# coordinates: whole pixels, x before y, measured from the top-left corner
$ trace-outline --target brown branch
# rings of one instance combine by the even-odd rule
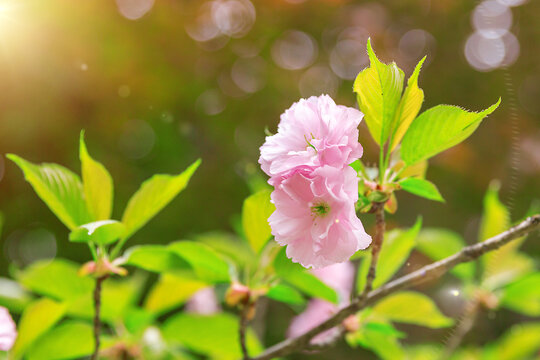
[[[520,237],[540,228],[540,215],[535,215],[506,231],[482,242],[465,247],[457,253],[392,281],[368,293],[364,301],[360,302],[360,297],[324,322],[299,336],[287,339],[274,345],[251,360],[267,360],[282,356],[305,349],[313,338],[319,334],[338,325],[350,315],[354,314],[366,306],[372,304],[387,295],[402,289],[440,277],[452,268],[461,263],[473,261],[487,252],[495,250],[514,239]]]
[[[474,325],[479,308],[480,304],[478,298],[474,298],[467,302],[466,306],[458,326],[454,330],[451,336],[448,340],[444,351],[441,357],[441,360],[445,360],[450,358],[454,352],[460,345],[466,335],[467,335]]]
[[[248,313],[250,310],[250,304],[246,304],[242,306],[240,317],[239,330],[239,340],[241,347],[243,358],[243,360],[248,360],[250,359],[246,343],[246,333],[248,322]]]
[[[373,207],[375,214],[376,221],[375,226],[375,233],[372,240],[373,240],[371,245],[372,251],[371,261],[366,280],[366,284],[362,293],[359,298],[359,302],[364,302],[369,292],[371,292],[373,287],[373,282],[376,276],[376,269],[380,252],[382,245],[384,236],[385,226],[384,207],[384,203],[374,203]]]
[[[101,298],[102,283],[109,275],[105,275],[96,278],[96,282],[93,295],[94,295],[94,317],[93,321],[94,329],[93,327],[95,345],[94,347],[94,351],[91,357],[91,360],[97,360],[99,355],[100,343],[101,319],[100,321]]]

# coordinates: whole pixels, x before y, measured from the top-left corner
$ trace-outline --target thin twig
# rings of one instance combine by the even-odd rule
[[[109,276],[107,275],[96,278],[96,281],[93,296],[94,294],[94,317],[93,321],[94,329],[94,338],[95,344],[94,351],[91,357],[91,360],[97,360],[99,355],[100,343],[101,319],[100,321],[101,298],[102,282]]]
[[[350,315],[354,314],[366,306],[372,304],[387,295],[402,289],[440,277],[452,268],[461,263],[473,261],[485,253],[499,248],[512,240],[532,232],[540,227],[540,214],[528,218],[516,226],[502,233],[477,244],[465,247],[457,253],[399,278],[369,292],[362,303],[357,300],[339,311],[323,323],[299,336],[287,339],[269,348],[259,355],[250,359],[255,360],[267,360],[282,356],[305,349],[313,338],[319,334],[338,325]]]
[[[449,359],[454,352],[460,345],[466,335],[467,335],[474,325],[479,308],[480,304],[478,298],[474,298],[466,303],[464,312],[462,316],[459,325],[455,329],[447,343],[446,347],[441,357],[441,360]]]
[[[250,304],[246,304],[242,306],[240,317],[239,330],[239,339],[241,347],[243,358],[243,360],[248,360],[250,359],[246,343],[246,333],[248,322],[248,312],[250,308]]]

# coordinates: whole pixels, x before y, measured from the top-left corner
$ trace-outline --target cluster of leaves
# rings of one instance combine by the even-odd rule
[[[379,168],[367,168],[359,161],[352,165],[357,171],[362,180],[360,188],[359,210],[366,212],[370,210],[374,202],[385,202],[387,211],[393,213],[397,208],[397,201],[393,191],[400,189],[431,200],[444,201],[436,186],[424,178],[428,159],[462,142],[476,130],[484,118],[493,112],[500,105],[500,100],[482,112],[471,112],[456,106],[446,105],[438,105],[418,114],[424,99],[424,92],[418,85],[418,78],[425,57],[418,63],[409,79],[404,91],[404,73],[395,63],[385,64],[378,59],[368,39],[367,48],[370,66],[359,73],[354,83],[354,91],[371,135],[379,147]]]
[[[82,357],[91,354],[94,347],[91,320],[94,313],[93,298],[94,281],[91,276],[114,275],[121,266],[134,271],[126,278],[109,277],[103,284],[101,317],[107,329],[103,339],[104,353],[114,358],[123,354],[168,359],[189,359],[192,354],[201,354],[218,359],[235,359],[241,356],[237,336],[238,320],[232,313],[222,312],[210,316],[178,312],[190,297],[205,287],[214,287],[222,303],[225,297],[225,290],[234,282],[248,285],[253,297],[263,296],[290,304],[299,310],[309,297],[318,297],[336,303],[340,300],[335,291],[298,264],[293,264],[273,242],[269,242],[271,235],[267,219],[274,209],[270,201],[270,192],[265,189],[247,198],[242,209],[242,217],[238,224],[238,235],[215,233],[201,235],[192,241],[176,241],[166,245],[142,245],[129,248],[120,255],[121,248],[127,239],[151,219],[185,187],[198,166],[199,160],[178,176],[156,175],[146,181],[130,200],[120,222],[111,219],[113,192],[112,179],[105,167],[89,156],[82,133],[80,143],[80,156],[82,167],[82,180],[73,172],[57,164],[33,164],[15,155],[8,155],[23,171],[26,179],[45,203],[69,229],[71,241],[88,243],[95,264],[108,263],[97,272],[86,271],[87,267],[62,259],[37,262],[24,269],[13,271],[14,280],[1,278],[0,303],[21,316],[18,325],[19,337],[9,356],[14,359],[53,359]],[[261,347],[253,332],[249,329],[247,344],[252,353],[260,351]],[[148,336],[152,331],[159,336]]]

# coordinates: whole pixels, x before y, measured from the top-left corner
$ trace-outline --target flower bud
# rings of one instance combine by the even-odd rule
[[[356,332],[360,327],[360,323],[358,317],[355,315],[351,315],[344,320],[343,320],[342,324],[346,331],[349,332]]]
[[[250,295],[250,289],[246,286],[242,284],[237,282],[233,282],[227,291],[225,297],[225,301],[230,307],[240,304],[240,303],[245,304],[249,301]]]

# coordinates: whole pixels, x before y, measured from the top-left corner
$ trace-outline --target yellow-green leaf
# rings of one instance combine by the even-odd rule
[[[83,195],[83,188],[79,176],[67,169],[59,165],[55,164],[45,163],[38,165],[29,162],[14,154],[7,154],[7,158],[16,163],[23,172],[26,180],[30,183],[36,193],[45,203],[56,216],[72,231],[80,225],[85,224],[91,221]]]
[[[540,273],[534,273],[528,275],[509,285],[504,288],[501,299],[501,305],[520,313],[530,316],[540,316]]]
[[[521,238],[511,242],[494,251],[488,253],[481,258],[481,263],[483,267],[482,279],[484,284],[492,289],[503,285],[524,274],[530,269],[532,261],[523,254],[518,253],[517,251],[524,238]],[[480,227],[478,240],[483,241],[487,239],[507,230],[510,226],[510,215],[508,210],[505,206],[499,199],[498,194],[500,184],[495,181],[490,184],[484,198],[484,207]]]
[[[403,190],[418,196],[431,200],[440,202],[444,202],[443,198],[436,186],[431,182],[427,180],[419,178],[411,177],[399,181],[399,184]]]
[[[412,123],[404,135],[401,148],[401,157],[407,165],[412,165],[418,162],[432,157],[443,151],[460,143],[472,134],[480,124],[483,119],[497,108],[501,100],[499,99],[496,103],[485,110],[477,113],[468,111],[456,106],[446,105],[439,105],[427,110],[414,119]]]
[[[395,116],[395,125],[392,130],[391,139],[389,147],[390,151],[394,150],[401,140],[412,122],[419,112],[424,99],[424,91],[418,87],[418,78],[421,67],[426,58],[425,56],[420,61],[415,68],[412,75],[409,77],[406,88],[398,106]]]
[[[223,313],[214,315],[200,315],[180,313],[169,318],[163,326],[163,332],[164,338],[168,341],[179,344],[191,350],[196,353],[206,355],[209,359],[230,360],[236,360],[242,357],[240,345],[238,338],[239,334],[238,328],[239,324],[237,317],[227,313]],[[250,354],[256,354],[262,350],[259,342],[254,332],[249,327],[246,332],[246,345]]]
[[[69,240],[73,242],[83,242],[88,243],[92,242],[97,244],[104,245],[110,244],[118,240],[126,231],[125,225],[120,222],[113,220],[102,220],[83,225],[72,231],[69,236]]]
[[[502,338],[494,345],[493,357],[490,357],[495,360],[517,360],[528,359],[533,356],[540,348],[540,322],[530,322],[513,326],[510,330],[506,332]]]
[[[109,219],[111,216],[113,201],[113,181],[107,169],[100,163],[96,161],[89,155],[84,139],[84,130],[80,135],[80,146],[79,155],[81,163],[81,167],[84,193],[89,212],[94,221]]]
[[[374,312],[393,321],[414,324],[434,328],[438,328],[450,326],[455,322],[441,313],[434,302],[430,298],[423,294],[410,291],[405,291],[393,294],[386,297],[377,303],[373,308]]]
[[[153,286],[145,300],[144,308],[154,314],[160,314],[173,309],[182,305],[193,295],[199,290],[209,285],[204,282],[172,274],[163,274],[155,285]]]
[[[378,59],[371,46],[371,42],[368,38],[367,46],[367,50],[370,61],[370,67],[360,72],[354,82],[353,89],[356,94],[360,110],[362,111],[370,132],[375,141],[382,146],[386,141],[394,125],[394,117],[400,100],[403,87],[404,75],[403,71],[397,67],[396,63],[384,64]]]
[[[94,342],[92,326],[88,323],[80,321],[67,321],[56,327],[40,338],[31,348],[28,353],[28,360],[41,360],[64,359],[79,359],[91,354],[94,347]]]
[[[127,231],[119,244],[123,244],[129,237],[143,226],[176,197],[187,185],[190,179],[200,164],[200,159],[191,165],[183,172],[178,175],[169,175],[161,174],[155,175],[143,183],[140,188],[130,199],[122,217],[122,222],[126,225]]]
[[[242,212],[242,224],[245,235],[255,253],[259,253],[271,236],[271,229],[268,223],[268,218],[275,211],[275,206],[271,203],[270,198],[271,190],[262,190],[248,197],[244,202]]]
[[[47,298],[42,298],[32,303],[25,309],[17,326],[18,334],[16,341],[12,350],[13,359],[19,359],[37,339],[55,325],[64,315],[66,311],[66,305]]]
[[[415,224],[410,228],[406,230],[395,229],[385,233],[384,239],[376,268],[376,276],[373,282],[373,289],[378,288],[392,278],[392,277],[400,268],[404,264],[415,245],[416,237],[420,230],[422,223],[422,219],[418,218]],[[365,287],[365,283],[371,260],[371,253],[367,253],[364,257],[360,266],[357,281],[357,287],[358,291],[362,291]]]

